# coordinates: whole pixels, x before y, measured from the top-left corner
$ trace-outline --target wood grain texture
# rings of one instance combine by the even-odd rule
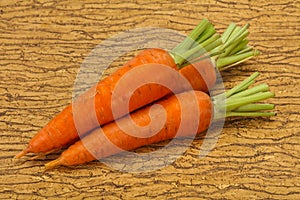
[[[124,2],[103,0],[73,1],[32,0],[26,1],[10,0],[0,0],[0,116],[0,199],[43,199],[47,198],[62,199],[186,199],[300,199],[300,88],[300,5],[299,1],[286,0],[268,1],[232,0],[184,1],[180,0],[164,1],[158,0],[150,1],[142,0]],[[250,22],[250,39],[252,44],[262,51],[262,55],[244,65],[222,72],[226,87],[230,87],[256,70],[262,72],[258,82],[268,82],[272,90],[276,92],[276,97],[268,101],[276,104],[277,117],[269,118],[233,118],[227,120],[216,146],[207,157],[199,159],[198,154],[202,139],[201,135],[195,140],[184,156],[180,157],[171,165],[156,171],[140,173],[126,173],[115,170],[98,162],[94,162],[73,168],[62,167],[51,171],[44,171],[43,164],[59,155],[51,155],[44,159],[24,162],[14,160],[13,156],[22,149],[32,136],[56,114],[71,101],[73,84],[81,64],[90,51],[103,40],[120,32],[134,28],[154,26],[173,29],[187,34],[204,16],[210,19],[219,31],[223,31],[228,24],[233,21],[241,25]],[[154,145],[141,151],[156,147]],[[123,159],[119,155],[114,159]]]

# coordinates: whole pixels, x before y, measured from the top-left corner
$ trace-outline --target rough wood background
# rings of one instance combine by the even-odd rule
[[[180,0],[164,1],[159,0],[149,1],[131,1],[127,2],[102,0],[74,1],[31,0],[27,1],[1,0],[0,5],[0,161],[0,199],[43,199],[47,198],[64,199],[80,199],[84,198],[107,199],[178,199],[300,199],[300,93],[300,2],[291,0],[279,0],[275,1],[263,0],[256,1],[244,0],[235,1],[231,0],[185,1]],[[133,28],[153,26],[172,29],[187,33],[205,16],[212,21],[220,32],[232,21],[241,25],[250,22],[250,42],[264,53],[256,59],[222,73],[227,87],[231,86],[256,70],[261,72],[260,81],[268,82],[277,97],[269,101],[275,103],[278,116],[270,118],[236,118],[227,120],[216,147],[207,157],[199,159],[195,153],[201,142],[201,138],[196,141],[184,156],[180,157],[171,165],[156,171],[141,173],[126,173],[115,170],[98,162],[94,162],[73,168],[61,167],[51,171],[44,171],[43,164],[58,155],[54,155],[35,161],[17,161],[12,157],[23,148],[28,141],[42,126],[71,101],[73,84],[78,70],[83,60],[96,45],[119,32]]]

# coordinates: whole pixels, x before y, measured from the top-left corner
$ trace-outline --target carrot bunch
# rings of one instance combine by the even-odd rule
[[[118,145],[123,144],[131,144],[129,145],[121,146],[121,149],[127,150],[162,140],[172,138],[174,133],[162,133],[165,137],[160,137],[160,132],[156,134],[157,136],[141,139],[133,138],[129,136],[117,127],[115,120],[119,120],[126,125],[126,117],[131,116],[138,122],[140,117],[144,124],[147,117],[143,114],[148,112],[149,107],[143,107],[155,101],[161,100],[160,104],[167,110],[167,119],[172,119],[168,124],[173,127],[167,127],[165,128],[172,131],[178,122],[173,120],[175,114],[181,111],[176,110],[178,102],[177,98],[170,95],[174,92],[187,101],[188,97],[191,92],[195,93],[199,101],[199,105],[205,104],[205,114],[199,114],[202,122],[204,118],[207,123],[201,124],[198,131],[206,130],[209,124],[211,116],[213,115],[212,108],[222,106],[216,106],[205,92],[214,86],[216,79],[216,68],[221,69],[233,66],[245,61],[260,53],[249,46],[246,38],[249,33],[248,28],[248,24],[243,27],[240,27],[232,23],[228,27],[225,32],[221,35],[217,33],[213,25],[207,19],[203,19],[188,36],[185,40],[169,52],[162,49],[146,49],[133,58],[108,77],[100,81],[94,86],[79,96],[73,103],[69,105],[60,113],[56,116],[31,139],[27,147],[16,156],[18,159],[28,153],[37,153],[38,156],[47,154],[72,144],[62,155],[74,155],[70,152],[75,152],[77,161],[68,161],[63,157],[46,166],[51,167],[59,164],[66,165],[80,164],[100,157],[104,157],[116,153],[101,143],[101,138],[97,138],[94,133],[99,125],[103,125],[103,134],[105,135]],[[129,105],[129,112],[123,108],[125,102],[123,98],[129,95],[125,87],[123,95],[117,96],[114,100],[120,104],[116,104],[116,110],[122,110],[115,115],[112,110],[112,104],[113,92],[119,81],[133,70],[138,68],[142,73],[144,64],[153,64],[165,66],[175,71],[187,80],[189,84],[176,84],[177,80],[175,76],[167,75],[163,73],[156,75],[157,80],[166,80],[173,84],[174,91],[168,88],[158,84],[149,83],[140,87],[134,91],[130,98]],[[226,111],[228,116],[234,116],[241,112],[247,116],[251,114],[247,110],[252,112],[257,110],[252,108],[250,103],[248,106],[240,105],[231,109],[231,104],[226,102]],[[86,140],[92,140],[88,144],[92,145],[103,146],[100,154],[95,149],[95,155],[89,155],[79,141],[82,136]],[[242,97],[249,98],[247,95],[240,97],[244,94],[242,90],[248,94],[250,90],[245,90],[249,84],[227,96],[233,99],[238,97],[237,102],[244,101]],[[76,112],[82,116],[75,124],[74,119],[74,106],[76,106]],[[91,113],[94,109],[96,113],[96,120]],[[137,142],[136,146],[129,142],[133,140]],[[194,91],[186,91],[190,89],[190,85]],[[81,154],[85,159],[80,158]],[[136,111],[141,108],[143,110]]]
[[[161,105],[164,109],[157,108],[151,111],[154,116],[162,116],[166,111],[166,120],[163,127],[156,133],[155,128],[155,123],[151,124],[151,119],[148,117],[151,106],[146,107],[130,114],[93,131],[88,135],[68,148],[59,158],[46,164],[47,169],[60,165],[68,166],[82,164],[96,159],[100,159],[118,153],[135,149],[139,147],[165,140],[171,139],[177,137],[189,136],[194,133],[187,131],[181,131],[177,134],[181,119],[183,108],[189,108],[189,110],[199,110],[198,120],[196,124],[192,113],[185,120],[189,122],[189,126],[197,125],[197,133],[204,131],[209,128],[210,123],[214,119],[223,118],[222,110],[226,111],[226,117],[239,116],[275,116],[274,112],[261,112],[264,110],[270,110],[274,108],[274,104],[256,104],[256,102],[273,97],[274,93],[270,92],[267,84],[261,84],[255,87],[247,88],[254,83],[254,79],[260,74],[256,72],[239,84],[224,94],[220,94],[212,98],[204,92],[198,91],[187,91],[177,95],[173,95],[157,102],[157,104]],[[142,133],[138,133],[139,136],[128,135],[119,125],[129,130],[132,126],[131,120],[142,126],[152,124]],[[191,106],[190,100],[196,97],[196,105]],[[225,95],[226,103],[221,100]]]

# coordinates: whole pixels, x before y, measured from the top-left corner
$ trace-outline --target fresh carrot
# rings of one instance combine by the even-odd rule
[[[215,30],[213,26],[208,20],[204,19],[189,35],[186,39],[170,52],[160,49],[147,49],[143,51],[108,77],[104,79],[77,98],[73,104],[69,105],[60,113],[55,117],[32,138],[27,147],[15,157],[19,158],[28,153],[46,153],[61,148],[78,140],[79,137],[95,128],[99,125],[103,125],[127,114],[127,112],[121,113],[117,116],[113,116],[111,105],[112,93],[118,81],[132,70],[145,64],[159,64],[167,66],[180,72],[190,83],[194,89],[199,90],[206,91],[213,86],[216,80],[215,67],[220,68],[237,64],[255,56],[258,52],[247,46],[248,25],[241,28],[232,23],[221,37]],[[170,90],[157,84],[149,84],[139,88],[132,95],[130,100],[129,111],[133,111],[142,107],[171,93]],[[80,132],[75,125],[73,114],[73,106],[75,102],[77,110],[82,117],[80,120]],[[93,120],[91,113],[95,107],[97,119]],[[176,92],[181,92],[185,90],[183,86],[178,86],[179,90]],[[210,55],[212,60],[202,59],[206,55]],[[125,105],[118,105],[120,108]],[[189,63],[195,63],[193,66]],[[122,99],[123,95],[118,98]]]
[[[188,105],[195,94],[197,101],[196,105],[199,112],[198,118],[199,122],[197,128],[197,132],[201,132],[209,128],[212,118],[220,118],[217,112],[225,108],[227,117],[234,116],[274,116],[273,112],[258,112],[256,111],[273,109],[275,105],[269,104],[252,104],[254,103],[275,96],[269,90],[268,86],[264,84],[248,89],[247,88],[259,74],[255,73],[225,94],[227,95],[226,106],[220,102],[222,94],[216,96],[211,99],[206,93],[199,91],[189,91],[181,93],[175,96],[174,95],[158,102],[164,109],[152,109],[153,116],[160,116],[166,113],[166,119],[163,127],[156,133],[152,126],[143,133],[143,137],[139,137],[126,134],[118,125],[119,124],[126,127],[127,130],[135,130],[131,123],[132,119],[138,126],[147,126],[151,121],[148,114],[151,107],[149,106],[134,112],[129,115],[103,126],[103,127],[95,130],[80,141],[71,146],[57,159],[46,164],[46,168],[52,168],[58,165],[63,165],[68,166],[82,164],[96,159],[100,159],[124,151],[128,151],[143,146],[174,138],[177,132],[181,122],[182,106],[179,101]],[[183,136],[188,136],[193,133],[189,131],[183,131],[178,134],[178,137]],[[193,115],[189,113],[187,121],[193,122]],[[191,123],[189,127],[194,126]],[[119,147],[115,149],[114,145]],[[157,124],[156,120],[153,124]]]
[[[198,125],[197,132],[201,132],[209,128],[210,123],[213,118],[217,119],[221,117],[218,113],[213,113],[225,108],[227,117],[236,116],[272,116],[276,114],[269,112],[257,112],[263,110],[270,110],[274,108],[274,104],[252,104],[254,103],[274,96],[274,93],[270,92],[268,86],[264,84],[248,89],[247,88],[259,74],[255,73],[225,94],[227,98],[226,105],[220,104],[218,102],[222,94],[216,96],[211,98],[205,93],[200,91],[189,91],[181,93],[175,96],[174,95],[158,102],[164,109],[164,110],[154,108],[151,113],[155,116],[160,116],[166,113],[166,120],[163,127],[155,134],[150,127],[142,137],[136,137],[125,133],[118,125],[132,126],[131,119],[139,126],[144,126],[150,124],[151,120],[148,115],[151,107],[149,106],[134,112],[129,115],[103,126],[103,127],[95,130],[80,141],[71,146],[57,159],[46,164],[46,168],[52,168],[59,165],[63,165],[68,166],[82,164],[96,159],[100,159],[124,151],[128,151],[143,146],[174,138],[181,122],[181,109],[185,104],[189,104],[194,95],[196,96],[199,113],[198,117],[199,121]],[[175,137],[188,136],[193,133],[187,131],[182,131]],[[187,121],[193,122],[193,115],[188,115]],[[134,132],[135,127],[125,127],[130,129]]]

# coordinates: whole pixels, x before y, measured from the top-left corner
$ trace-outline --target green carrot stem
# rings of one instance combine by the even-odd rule
[[[223,41],[224,45],[223,46],[224,49],[228,47],[233,42],[232,38],[233,39],[237,37],[236,33],[237,35],[237,32],[242,28],[235,25],[234,28],[233,30],[232,28],[230,35],[226,40],[227,41]]]
[[[245,45],[245,41],[244,41],[247,35],[243,35],[243,37],[240,37],[234,41],[229,45],[228,45],[224,54],[220,55],[220,57],[225,57],[229,55],[230,55],[234,54],[232,53],[233,51],[237,52],[242,49],[246,44],[247,46],[248,41],[246,39],[246,43]]]
[[[236,41],[227,47],[226,51],[224,51],[226,52],[222,54],[218,57],[224,57],[232,55],[235,53],[236,53],[241,50],[241,49],[247,45],[248,42],[249,41],[243,38],[240,38],[240,39]]]
[[[204,45],[204,49],[208,52],[209,52],[218,46],[222,44],[222,41],[220,37],[219,39],[218,39],[211,43],[205,46]]]
[[[222,40],[224,44],[229,38],[233,31],[236,27],[236,24],[232,23],[227,27],[227,28],[223,34],[222,35]]]
[[[274,116],[276,113],[268,112],[257,112],[259,111],[268,110],[272,110],[275,106],[272,104],[254,104],[262,100],[268,99],[269,98],[274,97],[274,93],[269,92],[269,88],[267,84],[262,84],[243,91],[241,89],[249,86],[259,74],[260,73],[256,72],[246,79],[225,93],[217,95],[211,98],[214,105],[214,118],[219,119],[225,117],[237,116]],[[227,98],[224,105],[223,99]]]
[[[245,47],[236,53],[237,55],[245,53],[253,50],[253,47],[249,46],[247,46]],[[257,50],[256,49],[256,51],[257,51]]]
[[[239,30],[238,29],[238,27],[234,28],[237,30],[236,33],[234,30],[233,33],[230,35],[232,35],[224,44],[223,48],[225,48],[232,44],[235,41],[242,37],[244,37],[248,35],[249,33],[247,29],[249,26],[249,24],[247,24]]]
[[[259,52],[257,51],[252,51],[251,48],[249,52],[242,53],[244,54],[238,53],[242,50],[247,47],[248,40],[245,39],[249,33],[247,29],[249,26],[249,24],[247,24],[242,28],[238,27],[234,25],[230,25],[230,27],[224,32],[225,36],[224,38],[222,34],[222,38],[224,43],[221,47],[216,48],[219,50],[222,49],[226,49],[225,53],[216,56],[216,67],[219,69],[226,67],[226,68],[234,66],[247,60],[259,54]]]
[[[268,85],[264,83],[265,84],[261,84],[250,89],[245,90],[236,94],[233,95],[229,98],[235,98],[248,96],[256,93],[262,92],[269,91],[269,87]]]
[[[201,61],[202,60],[208,59],[212,59],[213,57],[222,53],[224,51],[220,51],[218,52],[213,52],[209,53],[206,55],[192,59],[188,62],[186,62],[181,65],[182,67],[182,68],[186,66],[191,64],[192,63],[196,63]]]
[[[233,48],[229,54],[230,55],[232,55],[243,50],[246,46],[247,48],[247,45],[249,41],[247,39],[243,39],[245,40],[242,40],[239,44],[234,47],[236,48]]]
[[[186,64],[182,66],[185,67],[186,65],[190,65],[192,63],[196,63],[202,60],[209,59],[214,60],[213,57],[222,53],[224,52],[222,51],[219,51],[215,52],[210,52],[207,54],[200,57],[197,57],[192,59],[188,62],[184,63]]]
[[[275,105],[273,104],[246,104],[248,105],[241,106],[234,110],[234,112],[250,112],[257,111],[266,110],[270,110],[274,109]]]
[[[249,82],[239,89],[237,92],[240,92],[245,90],[249,88],[248,87],[254,84],[255,82],[255,80],[253,80]]]
[[[242,29],[242,27],[236,26],[234,30],[233,30],[230,38],[232,38],[236,37],[238,32]],[[227,40],[228,42],[231,40]]]
[[[249,24],[245,25],[241,30],[242,32],[239,31],[237,34],[235,40],[234,38],[232,42],[237,41],[241,41],[249,35],[249,31],[246,29],[243,28],[248,28],[249,26]]]
[[[225,93],[226,98],[228,98],[234,94],[241,90],[241,88],[245,87],[244,86],[249,84],[249,82],[253,81],[255,78],[259,76],[259,72],[256,72],[254,73],[249,77],[244,80],[233,88]]]
[[[259,93],[244,97],[229,99],[226,102],[226,111],[231,111],[238,108],[239,107],[248,104],[263,100],[273,97],[274,97],[274,93],[270,92],[261,92]]]
[[[205,55],[214,55],[213,59],[215,62],[218,69],[231,67],[247,60],[258,54],[258,51],[254,51],[247,46],[248,41],[246,38],[250,32],[246,29],[249,27],[249,23],[242,27],[236,26],[234,23],[230,24],[222,36],[219,35],[215,30],[213,25],[206,19],[203,19],[198,25],[183,41],[183,42],[176,46],[170,53],[173,57],[175,62],[179,69],[188,65],[186,64],[188,63],[192,64],[198,57],[202,57]]]
[[[222,44],[222,42],[220,38],[214,41],[209,44],[206,44],[206,46],[203,46],[203,49],[197,51],[197,46],[195,49],[196,52],[191,55],[191,56],[187,58],[188,62],[193,63],[195,63],[191,61],[198,57],[203,57],[204,54],[208,55],[212,55],[214,56],[218,55],[222,53],[222,51],[218,51],[216,52],[210,51],[213,49]],[[199,45],[198,48],[201,48]],[[211,56],[210,58],[212,58]]]
[[[205,47],[207,46],[213,42],[217,40],[221,37],[219,34],[214,34],[213,36],[201,43],[200,42],[200,46]]]
[[[197,40],[196,40],[199,44],[206,40],[216,33],[215,29],[214,29],[213,25],[209,25],[211,26],[200,35],[202,36],[199,36]]]
[[[252,52],[248,52],[241,54],[234,55],[222,58],[217,59],[217,65],[216,63],[217,68],[221,68],[225,66],[228,66],[234,64],[236,65],[249,59],[259,54],[259,51],[250,51]]]
[[[186,52],[183,55],[182,53],[182,57],[188,58],[193,57],[198,57],[206,53],[222,44],[222,42],[220,38],[220,35],[216,34],[202,43]]]
[[[203,19],[196,27],[196,28],[191,31],[189,35],[185,38],[183,42],[178,45],[178,46],[173,49],[173,52],[182,52],[190,48],[191,46],[196,40],[203,31],[208,27],[210,23],[207,19]]]
[[[213,49],[221,44],[221,40],[219,40],[220,36],[219,35],[215,35],[201,44],[183,53],[182,53],[180,57],[178,56],[174,58],[176,64],[178,65],[179,69],[182,68],[182,64],[186,61],[192,56],[194,57],[198,57],[207,53],[208,52],[207,50]]]

